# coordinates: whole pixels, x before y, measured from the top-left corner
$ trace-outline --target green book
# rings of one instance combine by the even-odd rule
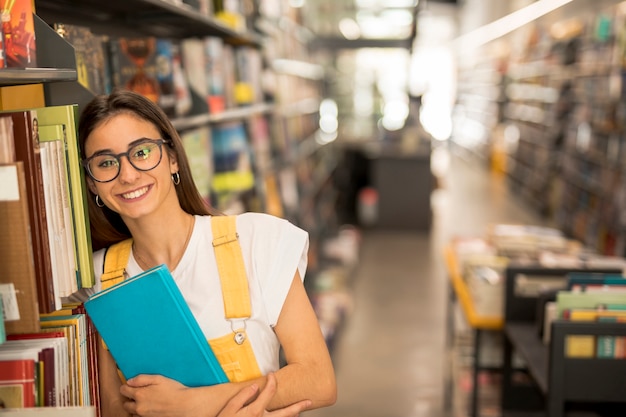
[[[558,292],[556,297],[557,317],[562,318],[564,310],[583,309],[593,309],[602,306],[612,304],[626,304],[626,292],[622,291],[608,291],[579,292],[563,291]]]

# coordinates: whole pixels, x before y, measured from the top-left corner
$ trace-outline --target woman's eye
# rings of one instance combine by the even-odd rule
[[[151,147],[147,146],[146,147],[142,147],[136,150],[132,155],[134,159],[146,159],[149,157],[152,150]]]
[[[99,161],[98,166],[100,168],[107,168],[114,167],[118,165],[117,159],[113,158],[107,158]]]

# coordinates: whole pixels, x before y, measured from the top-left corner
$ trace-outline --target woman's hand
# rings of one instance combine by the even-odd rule
[[[140,375],[129,380],[120,389],[120,393],[128,399],[123,406],[125,410],[133,416],[150,417],[167,417],[196,416],[204,415],[211,416],[216,414],[205,408],[200,410],[195,406],[196,402],[192,401],[194,388],[187,387],[171,379],[157,375]],[[295,417],[312,405],[310,400],[300,401],[291,405],[269,412],[265,410],[277,391],[277,380],[273,373],[269,373],[264,389],[259,393],[259,387],[256,383],[245,387],[238,391],[227,403],[216,417]],[[223,392],[216,392],[215,395],[223,395]],[[258,392],[258,398],[252,400]]]
[[[140,375],[130,379],[120,387],[120,393],[128,399],[123,406],[126,411],[132,415],[144,417],[171,417],[188,415],[188,409],[191,405],[187,400],[187,394],[191,389],[174,380],[158,375]]]
[[[275,410],[271,412],[266,411],[266,408],[276,392],[277,382],[274,374],[270,373],[267,377],[267,382],[264,388],[253,402],[249,402],[256,394],[258,390],[258,385],[254,384],[244,388],[231,399],[217,417],[294,417],[298,416],[300,412],[306,410],[312,403],[308,400],[304,400],[281,409]]]

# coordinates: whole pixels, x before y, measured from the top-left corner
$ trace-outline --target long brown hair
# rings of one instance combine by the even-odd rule
[[[108,95],[96,96],[83,110],[80,117],[78,131],[79,145],[82,157],[86,156],[85,151],[85,143],[90,134],[102,123],[117,115],[124,113],[133,115],[154,125],[159,130],[162,139],[168,140],[167,151],[178,162],[180,182],[175,188],[182,209],[189,214],[198,215],[217,215],[222,214],[203,200],[194,183],[187,157],[178,133],[160,107],[142,95],[126,90],[119,89]],[[130,233],[119,214],[106,207],[99,208],[95,202],[95,196],[89,189],[88,208],[93,250],[97,250],[130,237]]]

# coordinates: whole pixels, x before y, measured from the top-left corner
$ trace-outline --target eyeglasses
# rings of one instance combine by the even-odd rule
[[[117,154],[107,152],[97,153],[81,162],[86,168],[89,175],[93,180],[103,183],[112,181],[119,176],[121,165],[121,157],[126,156],[129,162],[136,170],[143,171],[150,171],[158,166],[162,158],[162,145],[169,142],[163,139],[144,139],[136,143],[125,152]]]

